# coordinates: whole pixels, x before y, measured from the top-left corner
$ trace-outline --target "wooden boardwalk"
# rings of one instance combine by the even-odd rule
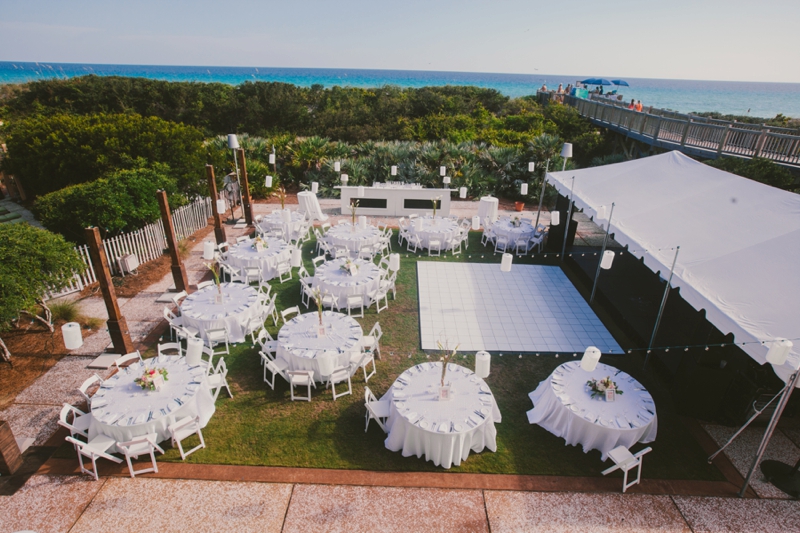
[[[631,139],[659,148],[670,150],[678,150],[688,155],[710,159],[722,157],[738,157],[748,159],[756,157],[765,158],[790,169],[800,170],[800,133],[796,130],[712,119],[657,109],[649,109],[647,113],[627,109],[627,104],[622,102],[590,100],[564,95],[564,104],[574,107],[594,124],[622,134]]]

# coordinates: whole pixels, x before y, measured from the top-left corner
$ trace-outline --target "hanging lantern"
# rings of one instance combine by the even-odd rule
[[[508,253],[504,253],[502,257],[501,264],[501,272],[510,272],[512,264],[513,259],[513,255]]]
[[[528,184],[526,183],[522,183],[521,186],[520,191],[522,196],[523,195],[524,196],[528,194]]]
[[[346,186],[348,182],[349,179],[347,174],[341,174],[341,182],[343,186]]]
[[[276,156],[274,152],[269,154],[269,164],[274,165],[276,160]]]
[[[311,191],[313,194],[317,194],[318,193],[319,183],[317,182],[312,182],[311,185]]]
[[[390,170],[391,176],[397,176],[398,167],[396,165],[392,165]]]
[[[535,168],[535,163],[533,162],[529,162],[528,165],[528,171],[530,172],[534,172]]]
[[[560,212],[558,211],[552,211],[551,214],[551,225],[554,226],[558,226],[560,223]]]
[[[228,134],[228,148],[233,150],[241,148],[240,147],[236,134]]]
[[[440,176],[445,176],[446,174],[446,166],[440,166]]]
[[[591,372],[595,370],[600,359],[601,353],[599,349],[593,346],[589,346],[585,351],[582,357],[580,365],[583,370],[587,372]]]
[[[273,177],[269,175],[268,174],[265,178],[265,187],[267,188],[271,188],[273,183]]]
[[[467,187],[461,187],[459,191],[459,197],[462,199],[466,199],[467,197]]]
[[[334,171],[336,172],[340,172],[341,168],[341,164],[339,161],[335,161],[334,164]]]
[[[610,250],[605,250],[600,265],[601,269],[607,270],[611,268],[614,259],[615,253]]]
[[[451,183],[451,178],[448,176],[444,176],[443,179],[443,184],[447,185]]]
[[[784,338],[780,338],[772,342],[766,357],[766,361],[776,366],[782,365],[786,362],[789,353],[794,344],[790,341]]]
[[[573,147],[571,143],[564,143],[562,147],[561,153],[561,157],[565,158],[571,158],[572,156],[572,149]]]

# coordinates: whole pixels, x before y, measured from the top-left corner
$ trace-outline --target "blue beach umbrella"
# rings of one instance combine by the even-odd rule
[[[610,81],[606,79],[602,78],[588,78],[590,79],[582,80],[581,82],[582,84],[589,85],[612,85],[614,84]]]
[[[629,87],[629,83],[624,80],[618,79],[614,80],[611,80],[614,85],[620,86],[624,86]]]

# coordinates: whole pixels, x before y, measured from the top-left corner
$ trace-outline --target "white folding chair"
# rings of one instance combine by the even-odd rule
[[[295,401],[294,388],[296,386],[308,386],[308,394],[307,398],[301,397],[296,398],[311,402],[311,387],[317,388],[314,381],[314,371],[303,371],[288,371],[287,374],[289,378],[291,401]]]
[[[200,290],[205,288],[214,284],[214,281],[208,280],[210,281],[204,281],[197,284],[197,290]]]
[[[211,350],[213,355],[222,354],[229,354],[229,338],[228,331],[224,328],[220,328],[218,329],[206,329],[205,334],[207,346]],[[217,344],[221,344],[224,343],[225,347],[225,351],[216,351],[213,347]]]
[[[369,378],[376,374],[376,366],[373,354],[371,351],[362,352],[356,351],[351,353],[350,358],[350,362],[354,369],[361,368],[363,371],[366,384]],[[368,375],[367,370],[367,366],[371,363],[373,365],[373,369]]]
[[[183,350],[182,346],[180,342],[176,342],[174,343],[166,343],[158,344],[157,349],[158,356],[179,356],[179,357],[183,355]],[[173,352],[177,351],[177,353]]]
[[[138,350],[137,351],[126,354],[116,359],[113,364],[119,370],[122,365],[130,362],[136,360],[142,362],[141,356]]]
[[[224,263],[220,263],[220,277],[223,278],[226,274],[228,277],[228,281],[233,283],[234,282],[248,284],[245,276],[239,271],[238,271],[233,267]]]
[[[500,252],[506,253],[509,242],[507,237],[503,236],[500,236],[496,238],[494,252],[496,254]]]
[[[293,314],[298,314],[299,316],[300,311],[298,306],[293,306],[288,308],[281,311],[281,317],[285,325],[285,323],[290,319]]]
[[[246,266],[241,269],[241,274],[244,278],[244,283],[249,284],[253,282],[259,282],[262,277],[262,269],[258,267]]]
[[[85,413],[79,409],[71,405],[64,403],[59,416],[58,424],[66,429],[70,432],[70,436],[74,438],[81,436],[88,441],[88,430],[92,420],[92,413]]]
[[[342,367],[336,367],[330,376],[327,383],[326,388],[330,387],[332,390],[333,400],[335,401],[339,397],[346,395],[352,394],[352,385],[350,375],[348,368]],[[346,382],[347,382],[347,390],[337,394],[336,389],[336,384]]]
[[[181,291],[172,296],[172,300],[176,307],[180,309],[180,301],[187,296],[187,292],[185,291]]]
[[[170,326],[170,330],[171,338],[180,338],[179,332],[183,327],[186,331],[195,335],[200,331],[190,326],[185,326],[183,322],[184,318],[175,316],[170,309],[164,306],[163,311],[163,316]]]
[[[387,288],[383,284],[384,279],[381,279],[377,288],[367,294],[368,299],[367,308],[371,307],[373,303],[376,305],[376,312],[380,314],[380,311],[388,309],[388,303]],[[381,306],[381,301],[382,299],[385,305]]]
[[[306,280],[300,278],[301,296],[301,302],[308,310],[310,307],[310,303],[315,296],[312,289]]]
[[[528,251],[529,238],[521,238],[514,241],[515,254],[521,257],[522,256],[527,255]]]
[[[365,399],[366,417],[365,434],[368,430],[370,420],[375,420],[384,433],[388,433],[388,430],[385,424],[388,419],[390,412],[389,406],[390,401],[379,401],[368,387],[365,387]]]
[[[316,275],[316,271],[319,267],[319,266],[327,261],[327,257],[324,255],[320,255],[312,260]]]
[[[462,241],[461,233],[457,231],[449,236],[446,242],[446,247],[450,249],[452,256],[458,255],[462,253]]]
[[[275,303],[278,294],[274,294],[268,302],[264,310],[264,316],[273,318],[273,325],[277,327],[278,321],[278,316]]]
[[[429,239],[428,246],[428,256],[441,256],[441,239]],[[433,253],[435,250],[435,254]]]
[[[382,335],[382,330],[379,322],[376,322],[368,336],[362,336],[359,343],[364,351],[371,350],[380,358],[380,349],[379,342]]]
[[[263,373],[263,381],[268,384],[273,391],[275,387],[275,377],[279,375],[290,384],[291,378],[287,375],[288,364],[284,359],[280,358],[271,359],[265,352],[260,352],[262,365],[264,366]],[[267,379],[267,372],[271,372],[271,379]]]
[[[252,348],[255,348],[258,344],[261,351],[266,352],[274,359],[277,350],[278,344],[264,327],[262,328],[253,340]]]
[[[125,456],[131,477],[135,478],[136,474],[152,473],[157,473],[158,469],[155,457],[155,450],[163,454],[164,450],[156,443],[158,437],[156,433],[139,436],[127,442],[117,442],[116,446],[119,451]],[[150,454],[152,467],[138,470],[134,470],[131,459],[137,459],[141,455],[145,455]]]
[[[122,463],[122,460],[107,453],[107,450],[116,443],[114,439],[103,434],[99,434],[88,442],[83,442],[69,436],[64,439],[73,444],[78,454],[80,472],[91,475],[96,482],[99,478],[96,461],[100,458],[109,460],[118,464]],[[90,459],[92,464],[92,470],[89,470],[84,466],[83,457]]]
[[[96,373],[94,375],[86,379],[78,389],[78,390],[83,396],[86,400],[88,406],[91,406],[91,398],[89,394],[88,390],[95,385],[99,386],[102,385],[103,381]]]
[[[211,387],[215,403],[217,399],[220,391],[224,387],[231,398],[234,397],[233,396],[228,384],[227,379],[228,370],[225,363],[224,358],[221,357],[214,372],[207,377],[207,383],[210,388]]]
[[[245,241],[246,241],[250,240],[249,236],[246,235],[242,236],[236,237],[236,243],[239,244]]]
[[[217,245],[217,251],[221,260],[227,260],[228,253],[229,249],[229,245],[230,246],[228,242],[224,242]]]
[[[200,449],[205,448],[205,444],[201,429],[199,416],[195,417],[186,417],[175,422],[167,427],[171,437],[171,442],[173,447],[177,447],[183,461],[187,456]],[[199,445],[187,451],[183,450],[182,441],[194,434],[198,436],[200,441]]]
[[[623,487],[622,492],[624,493],[630,487],[636,484],[640,483],[643,458],[644,455],[653,450],[649,446],[633,455],[625,446],[619,446],[608,452],[608,456],[616,465],[603,471],[602,474],[606,475],[619,469],[624,471]],[[629,470],[638,467],[636,479],[630,483],[627,482],[628,474]]]
[[[496,237],[494,231],[490,227],[484,226],[484,228],[481,239],[481,244],[485,246],[489,243],[494,241]]]
[[[264,328],[265,317],[263,313],[263,305],[262,310],[259,312],[254,313],[251,317],[243,326],[244,333],[251,336],[251,340],[254,345],[255,341],[255,337],[260,330]]]
[[[364,318],[364,297],[360,295],[353,295],[347,297],[347,312],[349,316]],[[353,309],[360,309],[360,313],[356,314],[352,313]]]
[[[276,270],[279,276],[279,280],[281,284],[292,279],[292,274],[291,265],[289,260],[285,260],[277,263]]]
[[[419,236],[414,234],[409,234],[406,239],[407,243],[407,251],[417,253],[418,248],[422,246],[421,240]],[[411,249],[413,245],[413,250]]]
[[[380,283],[382,289],[388,293],[389,290],[391,290],[393,294],[393,300],[396,300],[396,285],[397,271],[393,271],[387,278],[383,279]]]

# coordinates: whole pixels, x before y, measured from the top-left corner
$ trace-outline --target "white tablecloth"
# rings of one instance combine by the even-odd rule
[[[298,211],[290,211],[287,209],[291,214],[291,223],[287,224],[284,220],[282,212],[280,211],[263,216],[258,225],[262,231],[266,232],[274,229],[278,229],[284,231],[284,237],[290,240],[296,240],[299,236],[303,221],[305,218],[305,214]]]
[[[601,451],[604,462],[609,451],[620,445],[630,447],[637,442],[647,443],[655,440],[657,432],[657,421],[656,410],[651,396],[638,381],[613,367],[600,363],[592,373],[581,370],[579,362],[574,361],[561,365],[529,395],[535,407],[527,413],[530,424],[538,424],[553,434],[564,438],[568,445],[582,444],[584,452],[595,449]],[[592,399],[586,382],[591,379],[601,379],[610,376],[624,394],[616,396],[615,402],[607,402],[603,399]]]
[[[357,295],[366,297],[368,293],[376,289],[380,280],[380,270],[374,263],[364,260],[353,260],[358,268],[357,274],[353,276],[342,270],[341,266],[346,262],[341,258],[323,263],[316,268],[312,281],[312,286],[320,289],[325,293],[332,295],[337,299],[339,307],[346,309],[348,296]]]
[[[435,220],[430,215],[414,219],[409,226],[409,233],[420,237],[422,247],[428,249],[430,240],[435,239],[439,239],[442,250],[449,249],[447,242],[458,230],[458,226],[457,222],[449,218],[444,218],[437,216]],[[420,229],[417,229],[420,223]]]
[[[521,222],[519,227],[514,227],[510,219],[503,219],[496,221],[493,225],[493,230],[496,235],[502,237],[507,237],[509,244],[513,245],[517,239],[531,239],[535,234],[535,230],[530,222]]]
[[[416,456],[431,461],[437,466],[449,468],[468,458],[470,451],[480,452],[485,448],[496,452],[496,429],[494,424],[501,422],[501,415],[493,395],[483,379],[477,377],[472,370],[450,363],[445,381],[451,384],[451,400],[438,401],[442,367],[442,362],[417,364],[400,375],[384,397],[391,401],[390,414],[387,425],[390,431],[384,443],[389,450],[402,452],[403,457]]]
[[[354,231],[351,223],[345,222],[332,227],[328,231],[324,237],[330,246],[337,247],[342,247],[356,253],[365,245],[369,246],[375,244],[379,241],[381,233],[376,227],[369,225],[362,229],[357,222]]]
[[[267,247],[258,252],[254,247],[254,240],[246,240],[231,247],[228,253],[228,258],[226,262],[231,266],[239,270],[245,267],[256,267],[262,269],[262,274],[265,280],[269,280],[277,277],[277,263],[285,261],[289,261],[291,257],[291,250],[285,241],[275,238],[268,238],[263,240]]]
[[[478,208],[478,215],[481,219],[482,224],[486,217],[493,221],[497,220],[498,214],[499,201],[497,198],[489,196],[490,197],[481,197]]]
[[[348,368],[350,361],[350,352],[354,350],[360,350],[359,344],[363,331],[357,321],[345,314],[328,311],[323,311],[323,323],[326,327],[326,336],[318,337],[316,332],[319,324],[318,313],[315,311],[294,317],[281,328],[278,335],[278,356],[282,358],[288,362],[290,370],[313,370],[315,381],[322,381],[327,379],[328,375],[322,375],[318,357],[326,351],[336,351],[337,355],[334,367],[342,366]]]
[[[228,331],[230,341],[236,343],[244,341],[246,332],[244,328],[254,314],[258,312],[257,299],[257,291],[252,287],[239,283],[222,283],[223,301],[220,305],[215,302],[217,287],[212,285],[189,295],[180,306],[184,324],[197,328],[200,332],[201,337],[205,339],[205,329],[224,329]]]
[[[316,195],[310,191],[302,191],[297,194],[297,197],[299,205],[299,211],[308,215],[309,221],[317,220],[324,221],[328,219],[328,216],[323,213]]]
[[[164,357],[146,360],[148,368],[165,368],[168,372],[167,380],[160,391],[146,391],[133,382],[144,373],[145,365],[136,362],[104,382],[92,400],[92,421],[89,428],[89,439],[102,434],[121,442],[128,441],[135,437],[152,433],[157,433],[159,442],[170,438],[168,426],[181,418],[199,416],[203,428],[215,412],[214,400],[206,380],[207,369],[199,367],[189,368],[184,357]]]

